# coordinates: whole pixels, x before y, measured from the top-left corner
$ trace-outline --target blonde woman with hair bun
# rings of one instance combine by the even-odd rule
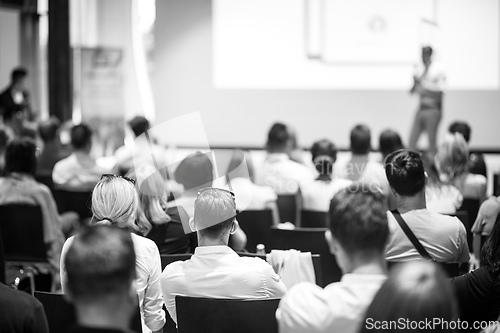
[[[155,243],[147,238],[137,235],[141,231],[141,227],[136,222],[140,203],[138,194],[135,188],[135,181],[129,178],[105,174],[96,185],[92,194],[92,208],[93,216],[91,224],[96,225],[111,225],[130,230],[136,256],[136,284],[143,327],[143,332],[162,332],[165,321],[165,314],[162,308],[163,300],[160,289],[159,280],[161,272],[161,264],[159,251]],[[65,256],[77,235],[69,238],[64,245],[61,256],[61,285],[64,293],[67,277],[64,262]]]
[[[151,165],[145,164],[128,173],[127,176],[136,179],[136,187],[139,197],[139,203],[138,216],[136,222],[138,227],[144,236],[154,241],[158,247],[161,254],[180,254],[193,252],[197,244],[197,240],[196,233],[188,232],[187,234],[183,226],[183,222],[187,224],[190,218],[182,206],[167,206],[168,191],[167,193],[167,183],[162,173],[158,171]]]
[[[464,199],[478,199],[481,204],[486,198],[486,190],[487,182],[486,178],[482,175],[473,174],[469,172],[469,149],[467,143],[461,134],[457,133],[447,135],[444,140],[439,146],[435,159],[436,166],[439,172],[440,178],[445,184],[449,184],[455,186],[461,193]]]

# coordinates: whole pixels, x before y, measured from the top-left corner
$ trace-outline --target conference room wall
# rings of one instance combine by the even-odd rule
[[[204,123],[206,132],[211,146],[241,146],[258,147],[264,145],[268,128],[276,121],[283,121],[298,129],[299,144],[307,148],[317,139],[326,137],[332,140],[341,148],[347,148],[350,129],[357,123],[368,123],[372,129],[373,145],[377,146],[377,138],[380,132],[387,128],[397,129],[406,143],[418,102],[405,91],[284,90],[221,90],[213,88],[212,79],[212,13],[211,0],[166,0],[157,2],[157,10],[154,59],[155,63],[152,79],[156,105],[156,124],[192,112],[200,112]],[[443,117],[440,128],[440,135],[444,134],[447,126],[451,121],[459,119],[468,121],[473,128],[472,147],[497,150],[500,146],[500,133],[497,129],[500,119],[500,91],[448,91],[445,97]],[[475,66],[472,62],[463,66]],[[181,141],[175,144],[183,145]]]

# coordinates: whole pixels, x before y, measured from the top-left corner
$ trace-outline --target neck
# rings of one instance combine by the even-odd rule
[[[124,331],[128,331],[132,310],[131,306],[129,306],[128,302],[115,302],[112,304],[108,304],[108,302],[104,302],[101,304],[94,303],[90,304],[81,304],[75,303],[76,314],[79,325],[88,327],[101,328],[111,328]]]
[[[412,210],[425,209],[426,207],[425,191],[423,189],[421,192],[414,196],[410,197],[404,197],[399,195],[398,194],[396,198],[397,200],[397,210],[402,214]]]
[[[199,231],[197,234],[198,238],[198,246],[228,246],[229,239],[229,235],[224,235],[220,238],[214,239],[200,235]]]
[[[387,264],[384,256],[381,254],[368,259],[356,257],[352,258],[348,261],[348,266],[344,271],[344,273],[357,274],[374,274],[387,275]]]
[[[317,179],[319,181],[324,181],[326,182],[331,181],[331,176],[328,174],[320,174]]]

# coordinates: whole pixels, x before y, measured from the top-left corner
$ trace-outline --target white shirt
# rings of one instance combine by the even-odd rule
[[[217,298],[248,299],[257,299],[280,298],[286,291],[286,287],[268,263],[259,258],[241,257],[227,246],[198,246],[190,260],[173,262],[166,267],[161,276],[161,289],[165,302],[166,307],[172,319],[177,323],[177,318],[175,304],[175,295],[185,296]]]
[[[363,183],[368,184],[370,190],[380,189],[385,196],[390,195],[390,189],[383,165],[375,161],[369,160],[369,155],[352,155],[348,162],[335,164],[336,174],[341,178]]]
[[[164,326],[166,320],[164,312],[162,308],[163,304],[163,300],[160,289],[161,262],[159,252],[155,243],[151,240],[131,233],[131,235],[136,255],[136,284],[144,333],[158,330]],[[65,257],[73,241],[75,236],[68,238],[63,247],[61,255],[61,285],[64,292],[67,281],[65,265]]]
[[[268,202],[276,202],[277,198],[277,195],[271,187],[257,185],[253,183],[248,179],[243,177],[238,177],[230,179],[231,190],[235,193],[235,198],[237,209],[242,210],[263,210],[268,208]]]
[[[134,168],[134,166],[140,166],[146,164],[158,167],[159,170],[163,170],[167,167],[166,154],[166,150],[162,147],[152,143],[150,146],[149,144],[143,135],[142,135],[131,143],[118,148],[114,155],[116,163],[114,170],[118,174],[125,172],[125,173]]]
[[[329,332],[354,333],[358,332],[366,310],[371,303],[378,290],[386,279],[385,275],[344,274],[340,282],[332,283],[323,289],[312,283],[301,283],[290,289],[280,302],[276,315],[280,333],[297,332]]]
[[[442,214],[455,214],[457,210],[461,207],[463,201],[463,197],[459,190],[455,187],[451,185],[441,184],[431,185],[427,184],[425,188],[426,202],[427,208],[428,210]]]
[[[296,193],[299,189],[300,182],[313,179],[313,175],[306,166],[291,160],[287,154],[283,153],[269,153],[265,161],[264,165],[256,169],[256,184],[268,186],[272,187],[277,194]]]
[[[328,182],[318,180],[306,181],[301,183],[302,206],[304,210],[328,212],[331,199],[340,191],[352,184],[352,181],[346,179],[338,178]]]
[[[95,160],[85,153],[74,152],[69,156],[61,160],[55,164],[52,175],[54,184],[59,188],[76,191],[91,191],[104,173],[110,173],[110,170],[101,167],[96,164]]]
[[[465,227],[457,217],[443,215],[423,209],[409,211],[401,215],[404,220],[420,242],[432,258],[439,262],[443,262],[450,263],[454,262],[463,263],[469,261],[469,254]],[[390,234],[386,249],[386,259],[389,261],[399,261],[422,260],[422,257],[415,248],[399,225],[391,212],[387,212]]]
[[[485,176],[477,174],[465,173],[453,179],[454,180],[450,183],[454,186],[460,191],[465,199],[478,199],[482,203],[486,199],[487,181]]]

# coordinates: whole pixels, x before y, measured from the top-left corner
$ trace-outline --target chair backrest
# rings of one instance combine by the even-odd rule
[[[329,216],[328,212],[324,212],[307,210],[302,210],[301,213],[301,227],[306,228],[324,228],[328,227],[328,222]]]
[[[271,235],[270,229],[273,224],[273,215],[270,209],[264,210],[250,210],[242,211],[238,214],[237,219],[240,226],[247,236],[247,243],[246,247],[249,252],[255,251],[258,244],[264,244],[266,248],[270,246],[269,242]]]
[[[65,333],[69,331],[71,327],[76,324],[76,317],[74,307],[73,305],[65,300],[62,294],[51,293],[35,291],[35,296],[43,305],[49,328],[50,333]],[[142,327],[139,309],[137,306],[137,311],[131,320],[130,327],[134,332],[142,332]]]
[[[178,331],[180,333],[205,332],[231,333],[235,332],[246,333],[274,333],[279,332],[275,315],[280,299],[239,300],[235,299],[217,299],[176,296],[176,304]]]
[[[53,191],[54,197],[60,214],[65,212],[72,211],[77,212],[81,219],[82,218],[92,218],[91,203],[91,198],[92,192],[81,192],[62,190],[58,189]]]
[[[458,263],[434,263],[440,266],[448,277],[455,277],[460,275],[460,264]],[[388,261],[387,263],[388,267],[391,271],[396,265],[404,263],[402,262],[398,262]]]
[[[316,283],[318,286],[322,286],[322,273],[321,260],[321,256],[318,254],[312,254],[312,258],[314,271],[316,279]],[[254,253],[242,252],[237,252],[239,256],[246,257],[257,257],[265,261],[267,261],[267,256]]]
[[[21,204],[0,205],[0,234],[2,239],[4,251],[5,261],[26,262],[47,262],[47,248],[44,242],[43,219],[41,208],[37,206]]]
[[[299,208],[300,200],[300,193],[295,194],[278,194],[277,199],[278,211],[279,209],[280,222],[290,222],[296,225],[300,225],[300,206]]]
[[[163,271],[167,265],[173,262],[178,261],[183,261],[187,260],[191,258],[192,254],[163,254],[161,255],[161,259],[162,271]]]
[[[467,225],[466,224],[467,237],[468,243],[471,248],[472,246],[472,242],[473,236],[471,230],[474,223],[477,217],[478,211],[479,211],[480,203],[478,199],[464,199],[462,205],[460,209],[462,211],[466,211],[468,216]]]
[[[325,234],[326,228],[297,228],[293,230],[286,230],[273,227],[271,230],[271,249],[282,249],[280,250],[296,249],[305,252],[310,252],[313,254],[319,254],[321,258],[322,278],[322,287],[334,282],[340,281],[342,275],[341,271],[336,262],[335,256],[331,253],[325,238]]]

